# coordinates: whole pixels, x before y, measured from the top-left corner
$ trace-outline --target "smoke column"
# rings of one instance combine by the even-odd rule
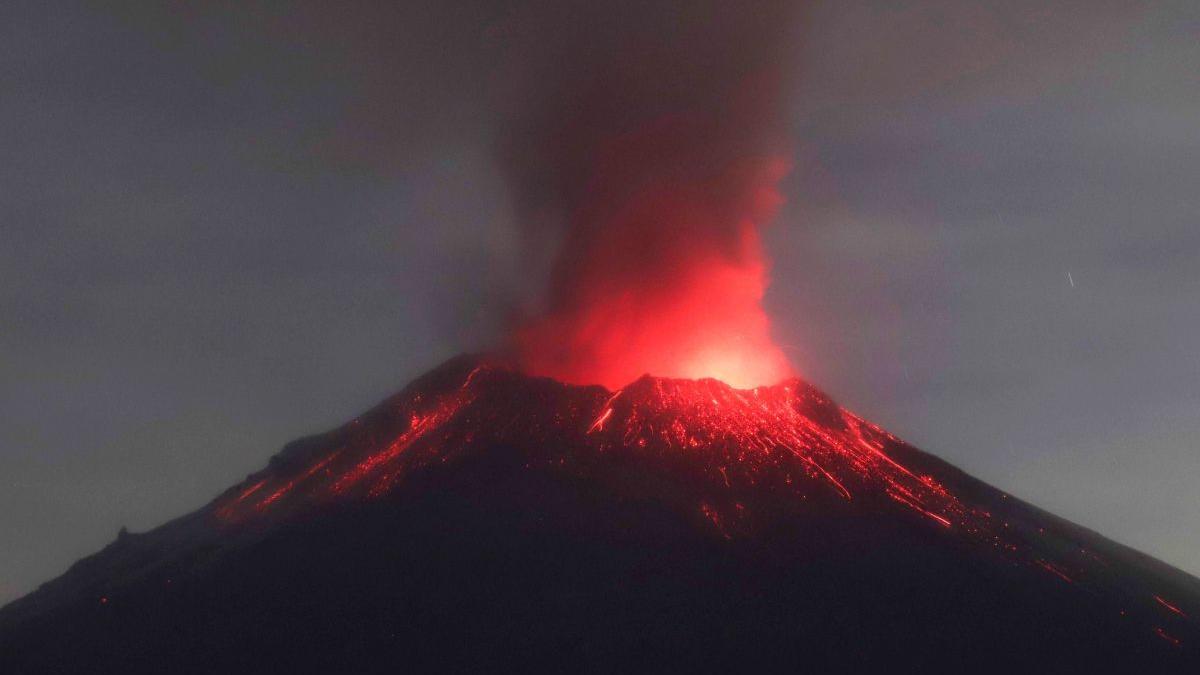
[[[511,45],[507,117],[501,134],[500,157],[512,186],[532,269],[539,255],[552,255],[547,290],[540,309],[519,321],[513,332],[513,348],[525,370],[569,382],[621,387],[643,374],[686,378],[715,377],[738,387],[772,384],[791,373],[789,362],[771,338],[769,320],[761,305],[770,270],[759,233],[783,201],[775,185],[787,173],[787,145],[781,116],[781,81],[790,60],[784,47],[793,19],[780,3],[671,2],[553,4],[514,17],[500,28]]]

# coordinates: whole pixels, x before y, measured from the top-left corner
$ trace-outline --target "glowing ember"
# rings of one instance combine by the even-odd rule
[[[1182,645],[1181,641],[1168,633],[1160,627],[1155,628],[1155,633],[1163,640],[1176,647],[1181,647]]]
[[[1155,601],[1170,611],[1182,617],[1187,617],[1187,614],[1185,613],[1179,608],[1156,594],[1154,597]]]
[[[1061,569],[1058,565],[1038,558],[1035,563],[1047,571],[1068,583],[1074,583],[1073,579]]]

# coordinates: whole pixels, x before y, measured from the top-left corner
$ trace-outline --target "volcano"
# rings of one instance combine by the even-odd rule
[[[0,672],[362,672],[410,670],[869,671],[1028,669],[1034,672],[1197,672],[1200,662],[1200,580],[986,485],[842,408],[821,391],[795,378],[770,387],[737,390],[719,381],[643,377],[616,391],[525,375],[492,358],[459,356],[434,370],[370,411],[336,430],[290,443],[260,470],[197,511],[143,534],[121,533],[113,543],[0,612]]]

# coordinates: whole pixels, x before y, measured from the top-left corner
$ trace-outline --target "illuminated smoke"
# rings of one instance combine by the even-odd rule
[[[553,261],[541,309],[518,323],[513,334],[514,349],[525,370],[575,383],[597,383],[616,389],[645,373],[684,378],[714,377],[740,387],[775,383],[792,372],[786,357],[771,339],[769,320],[761,305],[770,270],[759,233],[783,201],[776,187],[788,167],[779,93],[788,58],[782,49],[791,17],[775,3],[704,3],[668,1],[598,7],[583,5],[518,17],[508,26],[523,87],[516,87],[500,151],[530,247],[530,268],[536,268],[537,250],[551,241]]]

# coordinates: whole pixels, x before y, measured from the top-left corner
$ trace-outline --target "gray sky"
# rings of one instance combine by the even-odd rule
[[[203,12],[171,1],[116,13],[97,4],[15,1],[0,6],[0,470],[0,602],[27,591],[111,540],[122,524],[141,531],[192,509],[264,463],[285,441],[342,423],[445,357],[495,340],[515,290],[526,286],[509,195],[493,160],[493,42],[504,38],[503,3],[365,3],[343,14],[314,2],[219,3]],[[766,235],[775,264],[767,305],[801,373],[856,411],[1003,489],[1195,573],[1200,571],[1200,7],[1195,2],[830,2],[813,4],[801,32],[792,114],[798,157],[784,188],[790,203]]]

